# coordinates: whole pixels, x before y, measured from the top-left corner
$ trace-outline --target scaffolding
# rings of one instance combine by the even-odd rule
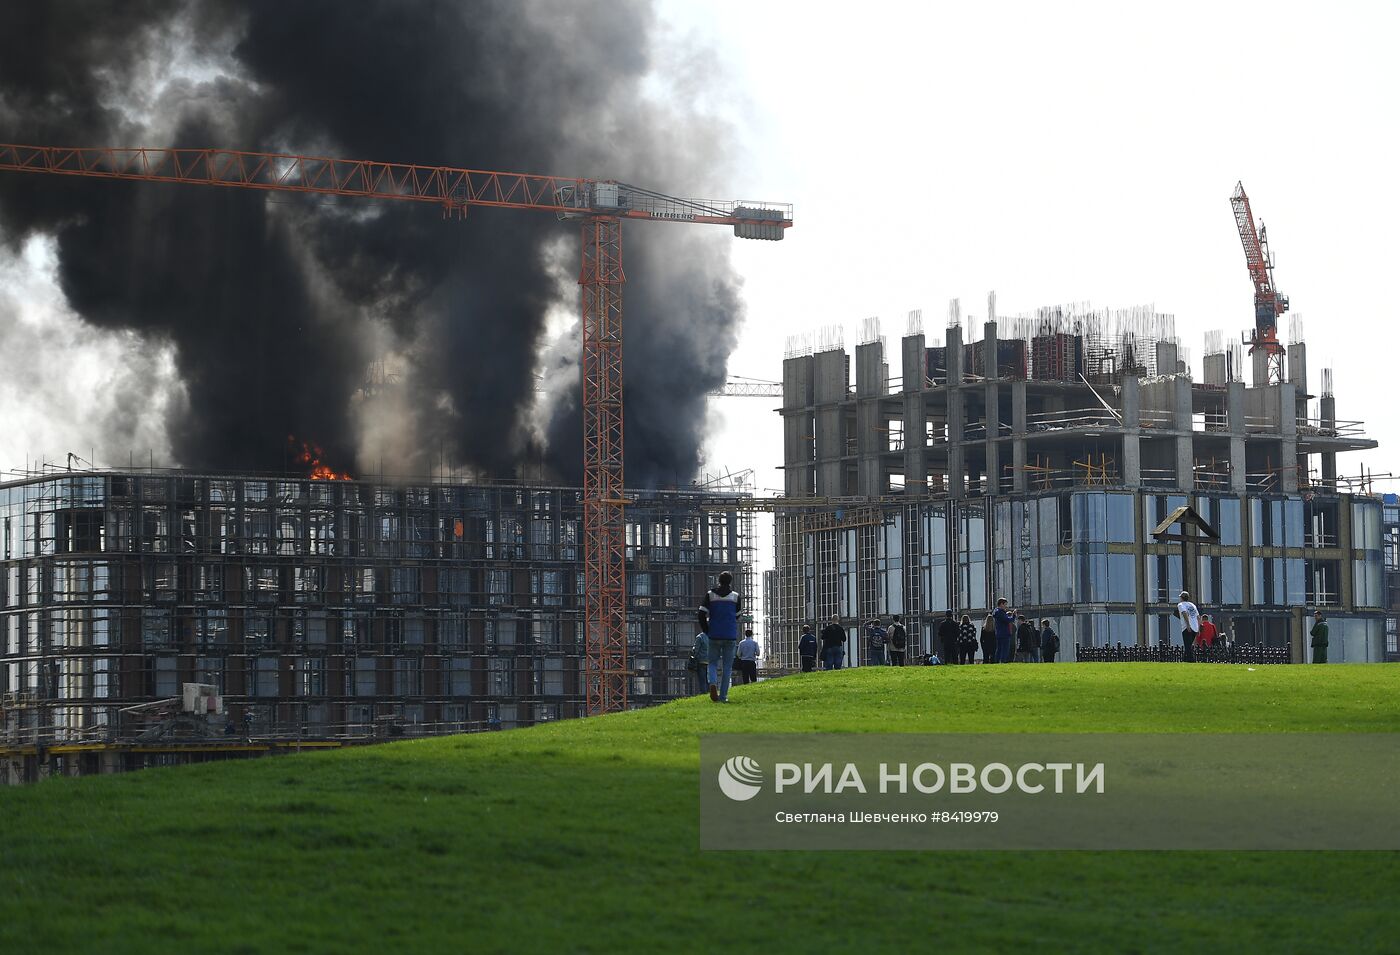
[[[0,486],[0,636],[1,742],[32,745],[125,740],[140,732],[139,705],[175,697],[186,682],[216,686],[240,732],[248,716],[253,734],[268,738],[363,738],[390,724],[405,736],[542,722],[582,714],[581,502],[579,489],[532,485],[466,485],[449,482],[384,483],[137,469],[33,474]],[[697,599],[722,570],[753,587],[753,517],[705,506],[717,498],[742,501],[752,485],[731,481],[722,494],[706,489],[630,492],[625,537],[631,694],[641,706],[684,695]]]

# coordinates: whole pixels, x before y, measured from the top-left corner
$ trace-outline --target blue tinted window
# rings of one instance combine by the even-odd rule
[[[1073,495],[1071,503],[1075,542],[1102,542],[1107,539],[1106,516],[1106,495],[1102,493],[1081,494]]]
[[[1113,613],[1107,615],[1108,621],[1108,639],[1110,644],[1121,643],[1125,645],[1137,644],[1136,619],[1133,614]]]
[[[1296,558],[1290,558],[1285,561],[1286,585],[1285,600],[1291,607],[1303,604],[1306,599],[1304,583],[1304,560]]]
[[[1224,557],[1221,561],[1221,585],[1220,604],[1235,606],[1243,605],[1242,569],[1243,559],[1238,557]]]
[[[1303,547],[1303,504],[1301,500],[1287,500],[1282,503],[1285,519],[1283,546],[1290,547]]]
[[[1106,504],[1107,540],[1114,542],[1132,542],[1135,538],[1133,520],[1133,496],[1128,494],[1111,493],[1106,495]]]
[[[1219,501],[1220,516],[1217,530],[1220,535],[1220,544],[1227,546],[1237,546],[1241,544],[1241,512],[1240,501],[1236,498],[1224,498]]]
[[[1108,589],[1107,600],[1112,602],[1127,603],[1135,602],[1137,597],[1136,578],[1136,558],[1130,554],[1108,554]]]

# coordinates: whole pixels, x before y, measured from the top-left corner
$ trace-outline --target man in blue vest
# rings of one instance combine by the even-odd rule
[[[732,575],[725,571],[718,576],[718,585],[707,592],[698,611],[699,628],[709,636],[709,693],[712,701],[726,703],[731,680],[735,648],[739,633],[740,614],[742,609],[740,595],[732,589]]]

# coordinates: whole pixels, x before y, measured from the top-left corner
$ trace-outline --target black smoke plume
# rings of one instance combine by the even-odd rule
[[[542,214],[474,209],[461,224],[417,204],[316,199],[210,188],[0,173],[0,233],[13,249],[32,233],[56,236],[62,291],[83,320],[99,328],[135,330],[153,344],[171,342],[187,400],[172,406],[166,428],[179,463],[196,467],[280,469],[287,466],[288,434],[319,443],[330,465],[422,474],[442,458],[506,477],[521,460],[542,455],[556,477],[578,479],[580,451],[576,382],[549,422],[543,452],[526,418],[546,314],[552,308],[576,309],[577,230]],[[612,178],[702,197],[723,183],[723,131],[679,95],[662,101],[645,91],[661,32],[648,0],[520,2],[199,2],[192,0],[0,4],[0,140],[30,144],[211,146]],[[686,481],[697,467],[706,390],[722,383],[742,311],[722,229],[633,224],[626,233],[627,466],[631,485]],[[389,411],[372,409],[356,393],[367,365],[389,351],[399,357],[402,394]]]

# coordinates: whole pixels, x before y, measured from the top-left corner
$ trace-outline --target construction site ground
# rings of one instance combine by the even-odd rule
[[[1393,854],[1380,852],[847,852],[701,852],[698,847],[698,736],[712,732],[1232,732],[1400,731],[1400,669],[1357,665],[1245,667],[1156,664],[873,668],[793,676],[735,689],[727,708],[697,697],[646,710],[505,732],[433,739],[275,759],[158,769],[117,776],[54,780],[0,791],[0,950],[11,952],[308,952],[909,951],[911,938],[934,951],[1319,951],[1392,951],[1399,927]]]

